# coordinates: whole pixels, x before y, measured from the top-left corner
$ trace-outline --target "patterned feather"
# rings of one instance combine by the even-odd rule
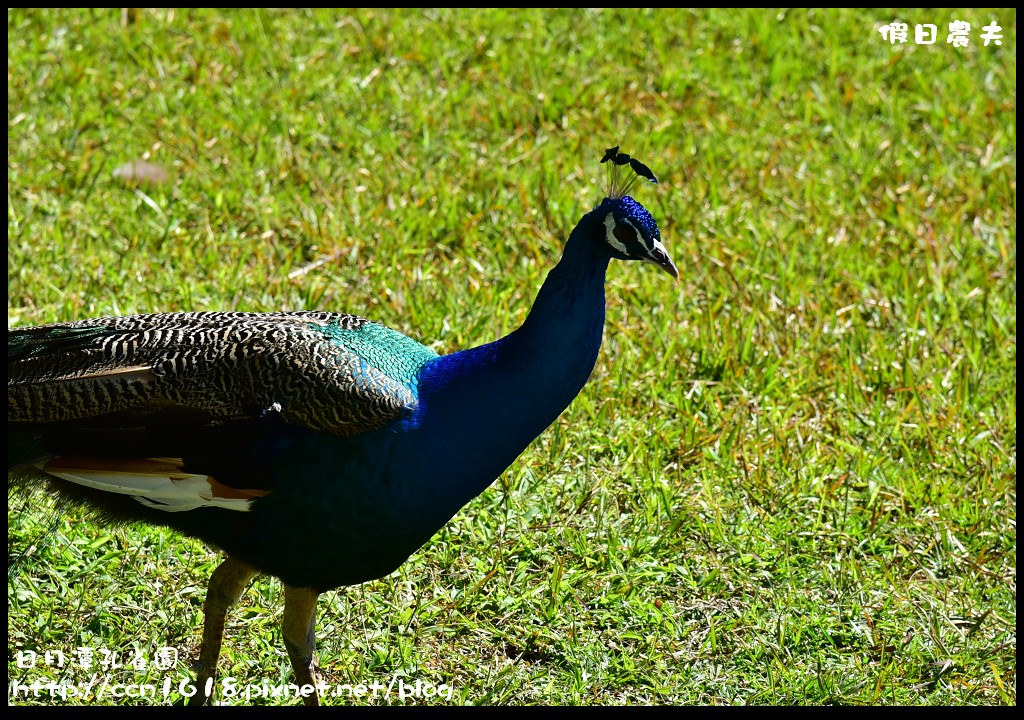
[[[285,421],[311,430],[345,436],[378,428],[397,418],[416,398],[416,372],[436,354],[392,329],[353,315],[323,312],[259,313],[197,312],[103,318],[9,331],[9,423],[49,423],[90,418],[135,419],[177,408],[207,415],[214,420],[255,419],[268,412],[278,412]]]

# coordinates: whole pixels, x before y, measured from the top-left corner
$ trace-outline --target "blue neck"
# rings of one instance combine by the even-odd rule
[[[605,306],[604,287],[609,255],[592,237],[603,229],[593,212],[582,219],[569,238],[562,259],[548,275],[524,324],[506,337],[486,345],[437,358],[424,367],[419,379],[419,408],[415,418],[425,470],[436,477],[430,504],[449,517],[494,481],[537,436],[557,418],[582,389],[594,367],[602,340]]]

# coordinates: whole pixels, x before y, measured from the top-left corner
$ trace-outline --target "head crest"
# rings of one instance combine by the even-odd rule
[[[609,169],[609,188],[608,197],[614,199],[620,198],[626,195],[636,182],[638,178],[644,178],[656,184],[657,180],[650,168],[627,154],[619,152],[619,145],[606,150],[601,163],[610,162]],[[626,165],[630,166],[634,174],[628,174],[624,177],[619,168]]]

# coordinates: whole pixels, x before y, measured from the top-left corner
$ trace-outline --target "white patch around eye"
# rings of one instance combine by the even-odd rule
[[[614,234],[615,222],[614,216],[612,213],[608,213],[604,219],[604,223],[606,230],[606,241],[608,245],[627,256],[629,255],[626,246],[617,239]]]

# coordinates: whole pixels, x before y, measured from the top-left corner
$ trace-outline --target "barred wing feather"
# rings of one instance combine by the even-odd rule
[[[344,436],[375,429],[399,417],[416,400],[415,373],[435,353],[397,332],[354,315],[320,312],[263,313],[177,313],[104,318],[9,331],[9,423],[48,423],[114,416],[136,418],[174,407],[200,412],[220,421],[255,418],[272,409],[287,422],[313,430]]]

